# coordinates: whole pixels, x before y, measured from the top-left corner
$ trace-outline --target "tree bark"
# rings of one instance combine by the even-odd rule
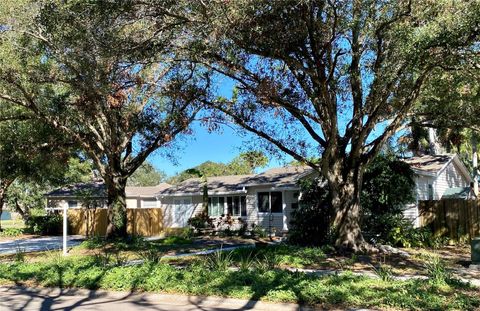
[[[361,189],[363,178],[363,166],[357,165],[346,167],[347,164],[336,161],[327,175],[327,179],[332,200],[332,205],[334,213],[332,226],[336,235],[335,245],[339,251],[348,251],[352,250],[356,252],[370,251],[372,247],[364,240],[360,225],[360,203]]]
[[[119,237],[125,237],[127,234],[127,223],[126,200],[125,187],[126,189],[126,178],[119,177],[115,177],[105,181],[107,193],[107,213],[108,223],[106,233],[106,238]]]
[[[0,219],[3,212],[3,206],[5,201],[6,191],[2,188],[0,188]],[[0,222],[0,232],[4,231],[3,230],[1,226],[1,220]]]
[[[27,221],[30,215],[29,213],[29,209],[28,208],[22,209],[18,201],[19,200],[15,198],[15,211],[21,216],[25,223]]]

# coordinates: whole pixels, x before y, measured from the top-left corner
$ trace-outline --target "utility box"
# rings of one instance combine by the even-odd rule
[[[471,258],[472,264],[479,264],[480,266],[480,237],[476,237],[471,240]]]

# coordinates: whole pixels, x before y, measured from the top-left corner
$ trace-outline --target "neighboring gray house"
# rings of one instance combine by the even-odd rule
[[[438,200],[448,198],[463,198],[467,199],[476,197],[471,187],[473,181],[468,170],[456,154],[445,154],[441,155],[427,155],[410,158],[403,160],[408,163],[416,174],[416,201],[427,200]],[[419,225],[418,220],[419,214],[418,203],[408,205],[404,213],[405,217],[412,220],[417,227]]]

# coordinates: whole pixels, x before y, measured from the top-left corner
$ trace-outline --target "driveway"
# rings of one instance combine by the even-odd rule
[[[5,255],[14,254],[17,252],[32,252],[54,250],[61,249],[63,244],[63,240],[62,236],[53,236],[49,237],[29,238],[13,240],[0,241],[0,255]],[[70,247],[78,245],[84,240],[84,236],[68,236],[68,247]]]

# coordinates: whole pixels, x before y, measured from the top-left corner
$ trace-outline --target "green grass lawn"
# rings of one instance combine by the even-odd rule
[[[0,222],[1,228],[6,229],[12,228],[23,229],[25,228],[25,224],[23,220],[22,219],[18,219],[16,220],[1,220]]]
[[[215,254],[188,262],[180,268],[164,262],[147,261],[142,265],[125,266],[114,256],[105,255],[61,257],[58,252],[47,253],[35,262],[25,261],[21,257],[16,261],[0,263],[0,283],[8,284],[12,283],[30,285],[72,287],[128,291],[146,291],[208,296],[208,295],[278,302],[290,302],[329,307],[369,307],[420,310],[474,310],[480,307],[480,299],[478,289],[451,279],[431,281],[424,280],[397,281],[376,279],[354,275],[348,272],[335,275],[320,277],[299,272],[291,272],[277,268],[282,260],[291,259],[299,264],[300,257],[308,263],[313,260],[322,259],[322,252],[318,249],[299,249],[282,246],[257,250],[255,256],[245,250]],[[278,254],[279,260],[271,261],[267,256]]]

